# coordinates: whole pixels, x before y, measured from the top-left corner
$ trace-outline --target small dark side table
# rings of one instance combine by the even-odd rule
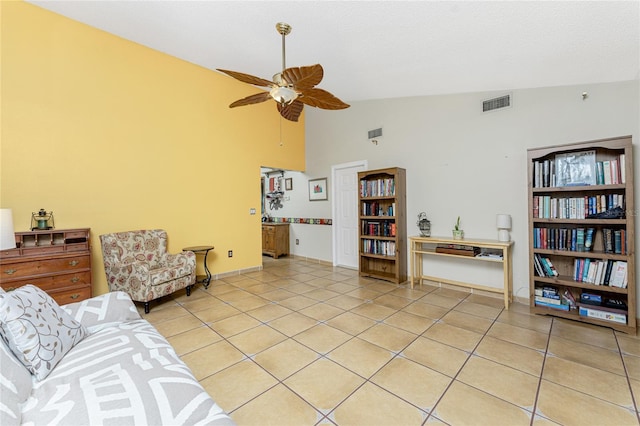
[[[212,276],[208,268],[207,262],[207,258],[209,251],[213,250],[215,246],[192,246],[183,248],[183,251],[189,251],[193,252],[197,255],[204,255],[203,262],[204,260],[204,268],[206,275],[198,275],[196,278],[196,283],[202,283],[206,290],[210,283]]]

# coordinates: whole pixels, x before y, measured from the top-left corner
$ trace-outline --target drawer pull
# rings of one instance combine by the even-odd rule
[[[5,270],[5,273],[9,275],[13,275],[13,274],[18,271],[15,269],[9,269]]]
[[[76,299],[80,297],[80,295],[78,294],[72,294],[70,297],[70,298],[75,300]]]
[[[75,266],[79,264],[80,262],[76,260],[71,260],[73,261],[69,261],[69,265],[71,266]]]
[[[79,281],[81,279],[77,277],[72,277],[70,281],[73,283],[75,283]]]

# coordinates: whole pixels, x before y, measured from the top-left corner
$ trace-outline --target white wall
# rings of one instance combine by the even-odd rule
[[[509,213],[513,219],[512,238],[514,242],[514,295],[528,298],[527,221],[527,197],[526,150],[530,148],[632,134],[635,146],[640,134],[639,81],[629,82],[492,92],[354,102],[348,110],[328,111],[306,107],[306,175],[313,177],[330,177],[331,165],[368,159],[370,169],[394,166],[404,167],[407,171],[407,227],[409,235],[418,234],[415,224],[418,212],[425,211],[432,223],[432,234],[449,236],[456,217],[460,214],[463,229],[468,237],[496,239],[495,213]],[[317,227],[313,232],[303,228],[295,231],[302,240],[314,239],[314,257],[328,260],[332,259],[330,227]],[[512,93],[512,107],[482,114],[481,101],[505,94]],[[312,206],[315,217],[331,217],[331,193],[328,202],[299,202]],[[493,282],[501,283],[499,273],[459,269],[469,282],[493,274]],[[383,127],[383,135],[376,146],[367,139],[367,130]],[[306,249],[298,248],[300,255],[307,255]],[[584,91],[589,92],[586,101],[581,97]],[[319,233],[327,234],[321,239]]]

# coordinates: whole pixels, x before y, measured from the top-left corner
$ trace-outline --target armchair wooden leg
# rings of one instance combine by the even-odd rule
[[[191,292],[191,288],[192,286],[190,285],[186,287],[186,292],[187,296],[190,296]]]
[[[150,310],[150,306],[149,302],[145,302],[144,304],[144,308],[145,314],[148,314]]]

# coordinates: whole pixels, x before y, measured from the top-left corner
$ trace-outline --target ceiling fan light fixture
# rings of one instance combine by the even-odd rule
[[[348,108],[348,105],[327,91],[314,87],[322,81],[324,73],[322,66],[318,64],[307,66],[286,68],[285,38],[291,31],[291,26],[285,23],[277,23],[276,28],[278,33],[282,35],[282,71],[273,76],[273,82],[252,75],[223,69],[218,70],[242,82],[256,86],[267,88],[268,92],[264,91],[238,100],[230,104],[230,108],[260,103],[272,99],[276,101],[280,116],[290,121],[297,122],[300,115],[305,105],[330,110],[334,110]]]
[[[288,87],[275,86],[271,89],[269,93],[272,98],[277,102],[281,104],[287,105],[291,103],[298,98],[298,93],[294,90]]]

